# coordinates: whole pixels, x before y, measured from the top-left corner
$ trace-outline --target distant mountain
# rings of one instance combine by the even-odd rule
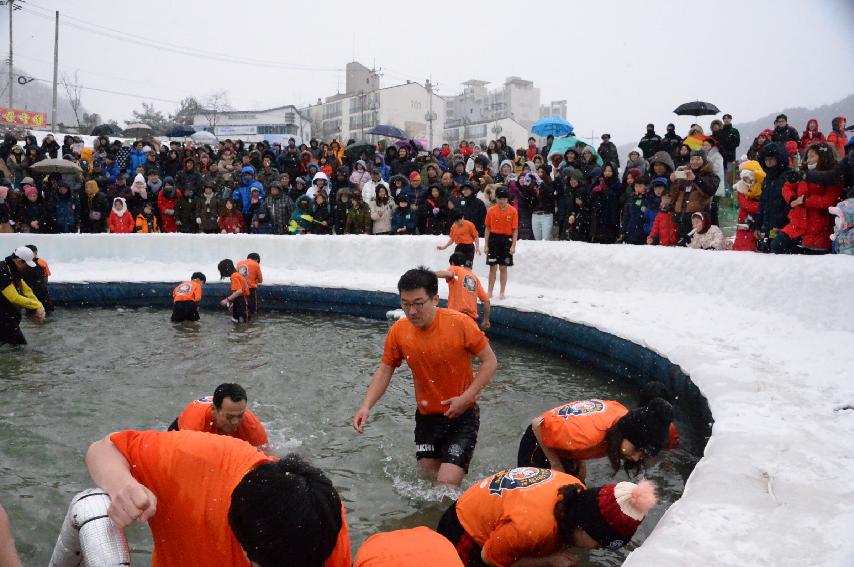
[[[737,152],[737,157],[745,153],[759,132],[767,128],[773,129],[775,117],[782,113],[787,115],[789,124],[796,128],[799,134],[805,129],[807,121],[811,118],[817,118],[819,125],[819,129],[827,136],[831,131],[831,122],[834,117],[842,115],[848,117],[848,124],[851,125],[854,120],[854,93],[837,102],[811,109],[802,107],[788,108],[774,112],[750,122],[733,124],[739,130],[741,137],[741,144]],[[625,163],[628,152],[637,145],[639,140],[618,146],[621,163]],[[716,117],[706,116],[700,118],[697,122],[708,128],[708,124]],[[677,132],[683,136],[688,132]],[[710,134],[707,128],[706,133]]]
[[[13,83],[14,108],[47,113],[47,119],[50,120],[50,113],[52,105],[52,85],[41,81],[32,81],[24,85]],[[57,102],[59,122],[70,125],[76,124],[73,111],[65,95],[63,88],[60,84],[58,92]],[[8,93],[7,89],[8,79],[7,66],[0,75],[0,106],[4,107],[8,105]],[[14,72],[15,78],[22,75],[29,76],[28,72],[15,67]],[[86,109],[82,106],[79,110],[81,118]],[[85,92],[81,102],[85,102]]]

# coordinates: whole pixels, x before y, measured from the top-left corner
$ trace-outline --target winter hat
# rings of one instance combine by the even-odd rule
[[[27,185],[24,189],[24,193],[26,197],[36,196],[38,195],[38,191],[36,187],[32,185]]]
[[[691,157],[696,156],[697,156],[701,157],[704,163],[707,161],[707,156],[705,151],[701,149],[696,149],[691,151],[690,155]]]
[[[323,180],[327,182],[328,185],[328,178],[326,174],[322,172],[318,172],[314,177],[312,181],[312,184],[316,183],[317,180]]]
[[[496,189],[495,194],[496,199],[504,198],[508,198],[509,200],[509,192],[507,188],[502,186],[501,186]]]
[[[142,152],[144,153],[148,153],[154,151],[151,147],[146,145],[146,146],[143,147]]]
[[[168,176],[163,179],[162,184],[163,186],[170,185],[174,186],[175,184],[174,178],[170,176]]]
[[[585,490],[578,496],[577,515],[578,526],[602,546],[610,550],[616,550],[625,545],[633,536],[645,516],[657,503],[654,484],[648,480],[641,480],[638,484],[623,482]]]
[[[786,152],[790,157],[795,155],[799,153],[798,143],[793,141],[789,141],[785,143]]]
[[[35,183],[32,177],[24,177],[21,181],[21,185],[35,185]]]
[[[415,183],[416,181],[420,182],[421,178],[420,174],[418,172],[414,171],[409,174],[409,179],[410,183]]]
[[[641,174],[640,169],[636,168],[630,168],[627,173],[627,175],[631,176],[635,180],[639,178]]]
[[[660,398],[656,398],[642,408],[631,410],[619,420],[618,425],[620,431],[624,438],[631,442],[635,447],[649,457],[657,455],[663,447],[668,435],[670,424],[673,420],[673,408],[668,402]]]
[[[669,185],[669,181],[666,178],[662,177],[657,177],[652,181],[651,185],[652,187],[661,186],[667,187]]]

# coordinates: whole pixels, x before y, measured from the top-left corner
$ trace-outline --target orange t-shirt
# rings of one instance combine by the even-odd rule
[[[489,230],[491,234],[511,236],[514,230],[518,230],[518,213],[515,208],[509,205],[503,209],[498,205],[494,205],[488,209],[485,221],[485,225]]]
[[[498,567],[508,567],[514,562],[526,557],[542,557],[557,551],[561,546],[561,538],[554,515],[554,508],[559,499],[559,488],[569,484],[584,484],[575,477],[561,472],[530,467],[523,467],[498,472],[466,490],[456,503],[456,513],[461,524],[465,530],[483,550],[483,556],[489,563]]]
[[[246,474],[257,466],[274,460],[240,440],[192,431],[165,432],[151,431],[123,431],[112,435],[110,439],[130,464],[133,477],[157,496],[157,511],[149,521],[154,543],[151,567],[182,567],[188,565],[226,565],[230,567],[249,567],[249,562],[229,527],[228,516],[232,492]],[[342,505],[342,525],[335,549],[326,562],[325,567],[350,567],[350,546],[348,529]]]
[[[455,244],[472,244],[480,237],[474,224],[467,220],[463,220],[461,225],[455,222],[451,226],[450,233],[450,237]]]
[[[607,456],[607,447],[605,439],[608,430],[628,413],[628,409],[617,401],[609,400],[588,399],[567,403],[542,414],[541,438],[544,445],[557,451],[563,456],[578,460],[593,459]]]
[[[427,527],[421,526],[415,528],[375,534],[366,540],[356,555],[354,567],[464,567],[454,546],[448,539]]]
[[[478,354],[489,344],[488,339],[471,318],[461,313],[443,308],[437,308],[435,318],[427,329],[418,329],[406,318],[397,320],[389,331],[386,338],[382,362],[396,369],[405,358],[413,374],[415,393],[418,411],[423,414],[441,414],[448,410],[440,402],[460,395],[472,384],[473,376],[471,356]]]
[[[174,303],[185,301],[200,302],[202,298],[202,289],[200,283],[190,280],[192,281],[183,282],[173,290],[173,299]]]
[[[178,424],[179,430],[190,430],[223,435],[215,426],[212,415],[213,403],[212,397],[208,396],[190,403],[181,413],[178,418]],[[268,444],[268,437],[264,426],[252,412],[247,409],[241,422],[233,436],[247,442],[254,447],[257,447]]]
[[[668,437],[665,443],[664,448],[670,450],[678,448],[680,442],[679,433],[675,425],[675,423],[671,423],[669,428]]]
[[[263,280],[260,264],[253,260],[245,259],[237,262],[236,268],[247,280],[250,289],[256,289]]]
[[[447,269],[457,277],[453,278],[445,278],[449,288],[448,303],[448,308],[465,314],[477,320],[478,316],[477,305],[478,298],[481,302],[488,301],[488,296],[483,287],[478,277],[470,270],[462,266],[451,266]]]
[[[238,272],[233,272],[230,277],[231,287],[231,291],[234,292],[243,289],[243,297],[248,297],[250,294],[248,282],[244,276]]]
[[[40,258],[36,260],[37,264],[43,268],[45,279],[52,275],[48,265],[44,259]]]

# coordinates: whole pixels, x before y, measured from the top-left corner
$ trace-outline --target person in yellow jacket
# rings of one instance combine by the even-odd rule
[[[20,246],[0,264],[0,343],[19,345],[28,343],[19,327],[21,319],[21,308],[33,310],[36,320],[40,322],[44,320],[45,312],[43,305],[36,297],[31,289],[22,278],[22,274],[29,268],[36,267],[33,250],[25,246]]]

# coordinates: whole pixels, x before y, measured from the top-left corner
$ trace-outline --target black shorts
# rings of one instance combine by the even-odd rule
[[[517,467],[532,467],[549,469],[553,466],[547,457],[546,457],[533,432],[530,424],[521,438],[517,456]],[[566,458],[562,458],[561,463],[564,469],[567,473],[577,477],[583,472],[580,468],[581,464],[573,459]]]
[[[249,321],[248,305],[246,300],[247,298],[241,295],[232,301],[232,320],[236,323],[245,323]]]
[[[510,249],[512,245],[512,237],[507,235],[495,234],[490,234],[488,241],[488,246],[489,252],[486,261],[487,265],[513,266],[513,257],[510,253]]]
[[[171,322],[195,321],[199,321],[198,305],[193,301],[179,301],[173,305],[173,312],[171,318]]]
[[[459,253],[465,256],[466,260],[466,267],[472,268],[475,254],[475,248],[474,244],[457,244],[454,250],[455,253]]]
[[[258,311],[258,288],[250,288],[250,294],[247,298],[247,304],[250,315],[255,315]]]
[[[440,414],[434,414],[424,415],[416,411],[415,422],[416,459],[439,459],[443,463],[448,463],[461,467],[467,472],[477,441],[479,426],[479,407],[475,405],[458,418],[452,419]]]
[[[482,549],[465,530],[459,520],[456,510],[456,501],[444,513],[437,526],[436,531],[450,541],[454,546],[464,566],[469,567],[486,567],[482,560]]]

